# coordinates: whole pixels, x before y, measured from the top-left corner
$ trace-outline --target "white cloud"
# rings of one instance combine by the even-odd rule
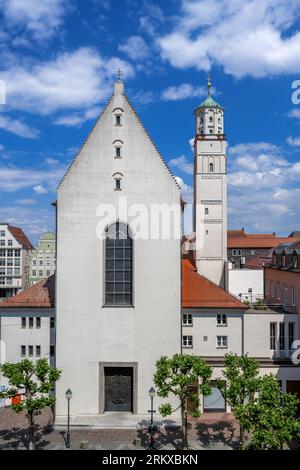
[[[34,63],[26,62],[22,65],[13,65],[0,74],[0,79],[5,80],[7,91],[7,107],[27,111],[43,115],[47,115],[54,112],[65,110],[77,112],[86,112],[105,100],[111,92],[111,82],[116,70],[120,67],[128,78],[134,76],[134,71],[131,65],[127,62],[114,57],[109,59],[103,58],[97,50],[85,47],[71,52],[60,53],[54,60],[48,62]]]
[[[289,136],[286,140],[287,144],[293,147],[300,147],[300,137],[295,137]]]
[[[173,86],[169,87],[162,91],[161,98],[165,101],[174,101],[183,100],[189,98],[193,98],[203,96],[205,96],[206,92],[206,88],[202,86],[196,86],[189,84],[182,84],[178,86]]]
[[[94,107],[92,108],[80,113],[72,113],[68,115],[61,116],[54,121],[54,124],[59,125],[63,125],[69,127],[75,126],[79,126],[81,125],[88,120],[93,119],[94,119],[100,114],[101,108],[99,107]]]
[[[119,50],[123,52],[131,59],[135,61],[137,60],[141,60],[147,58],[149,55],[149,49],[146,43],[142,37],[138,36],[132,36],[127,39],[125,43],[119,46]]]
[[[184,202],[185,202],[185,206],[183,216],[183,222],[184,234],[188,234],[192,232],[193,228],[193,187],[187,184],[183,181],[183,179],[178,176],[175,177],[175,178],[180,187],[181,191],[181,195]]]
[[[0,8],[2,11],[8,27],[12,28],[16,27],[22,27],[27,31],[32,34],[35,39],[45,39],[50,37],[58,31],[63,22],[66,8],[68,1],[64,0],[25,0],[0,0]]]
[[[300,119],[300,110],[299,108],[295,108],[291,110],[288,114],[289,117],[293,118]]]
[[[249,75],[257,78],[265,76],[300,72],[300,32],[293,27],[299,19],[300,0],[239,0],[181,0],[181,13],[174,23],[173,30],[168,34],[162,35],[156,30],[158,37],[157,42],[161,50],[162,58],[169,61],[174,67],[183,69],[191,67],[207,71],[214,65],[223,67],[226,73],[239,77]]]
[[[52,165],[50,166],[58,164],[59,162],[60,161],[52,158],[46,158],[45,162],[47,163],[45,164]]]
[[[52,212],[47,208],[43,208],[40,206],[35,207],[31,207],[17,206],[15,204],[12,206],[1,206],[1,219],[11,224],[22,228],[31,241],[31,242],[35,243],[37,241],[41,234],[47,231],[53,231],[54,229],[55,219]]]
[[[180,157],[173,159],[172,158],[169,162],[169,165],[174,167],[185,173],[189,175],[191,175],[193,174],[194,166],[192,162],[188,161],[185,155],[181,155]]]
[[[30,127],[26,124],[17,119],[13,119],[9,117],[2,115],[0,115],[0,128],[5,130],[18,136],[21,137],[28,139],[35,139],[39,137],[40,132],[36,129]]]
[[[51,169],[47,168],[45,169],[23,168],[12,166],[4,166],[0,166],[0,192],[15,192],[19,190],[32,188],[35,187],[35,192],[39,192],[39,187],[44,188],[51,192],[55,191],[58,183],[64,174],[66,169],[65,165],[58,165]]]
[[[40,185],[35,186],[33,188],[34,192],[36,192],[38,194],[44,194],[48,193],[47,189]]]
[[[241,144],[230,148],[228,154],[228,161],[229,165],[228,176],[229,228],[234,228],[244,226],[249,230],[261,232],[275,232],[287,233],[297,228],[297,224],[300,219],[300,207],[298,203],[300,192],[299,182],[300,170],[300,162],[292,163],[287,160],[282,149],[266,142]]]
[[[144,31],[151,36],[156,36],[157,28],[161,26],[165,21],[165,16],[163,10],[157,5],[149,1],[150,2],[144,2],[143,7],[143,14],[140,18],[140,28]]]
[[[36,200],[29,198],[22,198],[24,199],[19,199],[15,202],[18,204],[28,206],[36,204],[37,202]]]

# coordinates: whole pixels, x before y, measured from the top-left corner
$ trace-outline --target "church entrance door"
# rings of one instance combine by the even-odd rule
[[[104,367],[105,379],[105,411],[132,412],[133,410],[133,367]]]

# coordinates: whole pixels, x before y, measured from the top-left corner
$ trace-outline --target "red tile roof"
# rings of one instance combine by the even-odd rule
[[[192,262],[187,259],[182,259],[182,307],[185,308],[203,307],[214,308],[237,308],[246,310],[247,306],[239,301],[238,299],[205,277],[198,274],[196,268]]]
[[[23,248],[27,250],[31,250],[35,248],[33,246],[21,228],[16,227],[8,225],[8,229],[10,232],[15,238],[22,246]]]
[[[245,237],[228,237],[227,244],[228,249],[239,248],[273,248],[281,244],[291,243],[295,243],[299,240],[298,238],[288,237],[275,237],[273,236],[269,238],[265,237],[248,235]]]
[[[29,288],[13,297],[9,298],[4,301],[0,303],[0,308],[27,307],[46,308],[50,308],[55,306],[55,276],[53,275],[48,278],[40,281]]]

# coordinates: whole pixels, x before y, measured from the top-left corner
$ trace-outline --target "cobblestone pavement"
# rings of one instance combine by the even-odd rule
[[[219,449],[230,450],[236,447],[238,443],[237,430],[237,423],[230,414],[205,414],[201,418],[189,420],[189,444],[191,449]],[[130,449],[141,450],[149,448],[149,435],[146,429],[135,430],[131,429],[98,429],[92,430],[76,429],[71,431],[71,449],[79,449],[83,446],[89,449],[102,450],[125,450]],[[27,425],[26,415],[22,413],[18,414],[9,408],[0,409],[0,449],[26,449]],[[65,431],[53,430],[53,414],[49,408],[36,418],[36,449],[65,449]],[[155,435],[155,448],[163,450],[180,449],[180,431],[177,426],[164,429],[158,429]]]

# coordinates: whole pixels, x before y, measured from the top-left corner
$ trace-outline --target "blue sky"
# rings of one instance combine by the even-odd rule
[[[35,243],[42,232],[54,228],[54,210],[51,204],[55,199],[56,185],[87,135],[111,92],[116,70],[120,67],[124,71],[127,93],[161,152],[169,163],[174,174],[182,180],[184,197],[190,204],[192,192],[192,151],[189,143],[194,133],[193,110],[204,96],[208,70],[212,73],[215,97],[226,109],[225,129],[228,140],[229,200],[229,228],[244,228],[249,231],[286,234],[300,227],[300,105],[292,103],[292,82],[300,78],[300,0],[135,0],[46,0],[0,0],[1,23],[0,40],[0,78],[6,86],[6,103],[0,105],[0,220],[21,226]]]

